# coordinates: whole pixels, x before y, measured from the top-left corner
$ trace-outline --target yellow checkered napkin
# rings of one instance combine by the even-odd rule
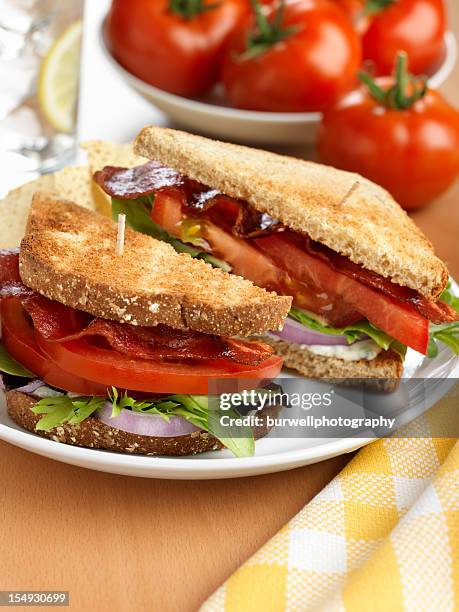
[[[459,443],[455,439],[406,437],[379,440],[362,449],[337,477],[260,550],[230,577],[227,581],[202,607],[202,612],[269,612],[303,610],[393,611],[397,610],[440,611],[459,609]],[[415,435],[414,431],[448,434],[452,414],[459,414],[459,384],[437,406],[406,429],[406,435]]]

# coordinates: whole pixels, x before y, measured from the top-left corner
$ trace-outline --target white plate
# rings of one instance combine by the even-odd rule
[[[166,92],[145,82],[134,76],[119,64],[110,53],[104,39],[102,26],[100,36],[101,46],[110,63],[123,79],[135,90],[167,115],[178,126],[196,132],[236,142],[264,145],[302,145],[314,143],[317,127],[321,117],[321,113],[281,113],[240,110],[227,106],[217,90],[206,99],[190,99]],[[453,32],[446,32],[445,37],[446,52],[444,62],[436,72],[429,78],[431,88],[437,88],[446,81],[455,66],[457,58],[457,42]]]
[[[247,458],[234,458],[229,451],[216,451],[190,457],[151,457],[124,455],[105,451],[74,447],[45,439],[21,429],[7,415],[4,397],[0,391],[0,439],[40,455],[66,463],[100,471],[131,476],[170,479],[216,479],[249,476],[281,471],[317,462],[352,451],[372,441],[373,437],[336,439],[316,438],[275,438],[275,430],[267,437],[256,442],[256,456]],[[436,403],[454,383],[453,376],[459,377],[458,358],[444,346],[435,360],[425,359],[413,351],[408,351],[404,377],[409,378],[434,378],[440,380],[430,388],[428,398],[422,393],[414,393],[408,411],[404,409],[402,422],[410,420]],[[388,407],[401,405],[406,408],[404,396],[398,397],[397,392],[391,395],[392,400]],[[283,372],[285,377],[293,377],[287,372]],[[423,380],[418,384],[423,391]]]

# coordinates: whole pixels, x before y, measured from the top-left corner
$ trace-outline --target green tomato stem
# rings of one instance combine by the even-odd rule
[[[219,6],[218,2],[210,4],[205,4],[205,0],[169,0],[169,10],[185,19],[191,19],[199,15],[204,12],[215,9]]]
[[[366,15],[374,15],[394,4],[398,0],[367,0],[367,1],[363,10]]]
[[[258,0],[251,0],[256,23],[256,31],[248,36],[246,51],[242,54],[241,59],[250,59],[266,51],[277,43],[285,39],[295,33],[299,29],[296,27],[282,27],[285,7],[285,0],[281,0],[280,4],[272,21],[268,20]]]
[[[407,69],[408,59],[407,55],[404,51],[400,51],[397,55],[395,73],[395,81],[394,85],[386,90],[379,86],[374,79],[369,73],[362,71],[358,72],[358,77],[367,87],[373,98],[380,104],[386,108],[400,110],[405,110],[410,108],[427,93],[428,88],[427,77],[416,77],[410,74]],[[408,90],[412,90],[412,94],[408,95]]]

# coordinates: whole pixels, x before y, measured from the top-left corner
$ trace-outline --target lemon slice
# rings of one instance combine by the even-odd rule
[[[38,102],[41,110],[47,119],[56,130],[67,133],[72,132],[75,126],[75,114],[78,92],[79,69],[82,34],[82,21],[78,20],[73,23],[57,38],[42,61],[38,79]]]

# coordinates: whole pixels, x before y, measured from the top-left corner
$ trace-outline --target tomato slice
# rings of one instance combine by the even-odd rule
[[[199,237],[208,242],[214,255],[223,259],[232,266],[233,272],[251,280],[256,284],[274,290],[275,287],[279,286],[284,275],[266,256],[258,251],[244,240],[236,237],[206,219],[196,218],[196,227],[199,232]],[[151,215],[153,220],[173,235],[181,238],[181,223],[185,218],[180,197],[174,189],[158,192],[155,197]]]
[[[332,325],[344,326],[365,317],[375,325],[397,340],[423,354],[427,352],[429,333],[429,321],[410,304],[401,302],[360,282],[355,279],[337,271],[325,261],[308,253],[293,241],[287,232],[253,239],[253,243],[235,236],[203,216],[195,220],[201,236],[209,245],[213,254],[230,264],[233,272],[250,280],[258,285],[280,293],[293,296],[295,305],[321,315]],[[180,196],[174,193],[173,197],[161,195],[154,220],[178,237],[181,220],[185,217]]]
[[[207,394],[212,387],[209,379],[253,379],[255,388],[261,380],[275,378],[280,372],[282,365],[282,359],[274,355],[258,366],[246,366],[223,359],[195,365],[172,364],[130,358],[115,351],[94,347],[91,343],[83,339],[64,343],[46,341],[33,327],[32,323],[18,298],[6,298],[0,302],[0,312],[2,319],[2,341],[11,355],[19,362],[53,387],[86,395],[106,395],[108,387],[115,386],[119,388],[150,393],[176,393]],[[251,388],[244,380],[244,388]]]
[[[330,299],[322,294],[320,286],[315,285],[305,274],[302,279],[298,279],[295,266],[283,269],[272,259],[269,251],[265,254],[244,239],[234,236],[231,232],[229,220],[236,221],[238,204],[223,198],[207,213],[214,219],[219,218],[219,225],[203,216],[193,218],[197,234],[209,245],[212,254],[230,264],[233,272],[251,281],[256,285],[281,294],[293,296],[295,306],[320,314],[332,325],[344,326],[362,318],[360,313],[341,300],[336,300],[330,310]],[[156,194],[151,218],[170,233],[181,239],[181,222],[187,217],[182,207],[182,197],[177,189],[162,190]],[[220,225],[228,225],[228,229],[223,229]]]
[[[70,391],[84,395],[106,395],[107,391],[106,385],[79,377],[69,373],[60,368],[46,356],[41,351],[35,339],[33,326],[30,319],[24,310],[18,298],[5,298],[0,303],[0,311],[2,322],[2,342],[12,357],[48,384],[59,389]]]
[[[297,278],[303,281],[308,279],[332,297],[336,296],[357,310],[372,323],[397,340],[419,352],[426,354],[429,336],[429,321],[418,312],[414,307],[407,303],[400,302],[389,296],[373,289],[350,277],[335,270],[324,261],[311,255],[296,245],[286,237],[279,234],[255,239],[256,246],[268,254],[286,270],[291,272]]]
[[[257,285],[284,295],[292,295],[295,306],[320,314],[332,325],[341,326],[354,322],[362,318],[360,313],[353,307],[341,300],[336,300],[331,304],[328,296],[323,294],[319,285],[315,283],[313,278],[309,277],[298,278],[295,274],[295,265],[287,269],[278,265],[269,250],[263,251],[256,248],[248,241],[235,236],[205,219],[202,223],[202,234],[204,238],[212,247],[212,252],[232,266],[233,272],[250,280]]]
[[[182,210],[182,196],[179,190],[171,188],[160,191],[155,194],[151,215],[153,221],[162,227],[172,235],[180,238],[180,225],[183,217]]]
[[[158,393],[208,394],[211,388],[210,379],[230,378],[263,380],[276,377],[282,368],[282,359],[274,355],[258,366],[245,366],[224,360],[216,360],[211,362],[188,365],[176,363],[157,362],[150,360],[134,359],[112,350],[99,348],[92,345],[87,340],[83,339],[60,343],[47,341],[36,332],[36,339],[41,350],[58,366],[76,376],[90,379],[108,385],[145,392]]]

